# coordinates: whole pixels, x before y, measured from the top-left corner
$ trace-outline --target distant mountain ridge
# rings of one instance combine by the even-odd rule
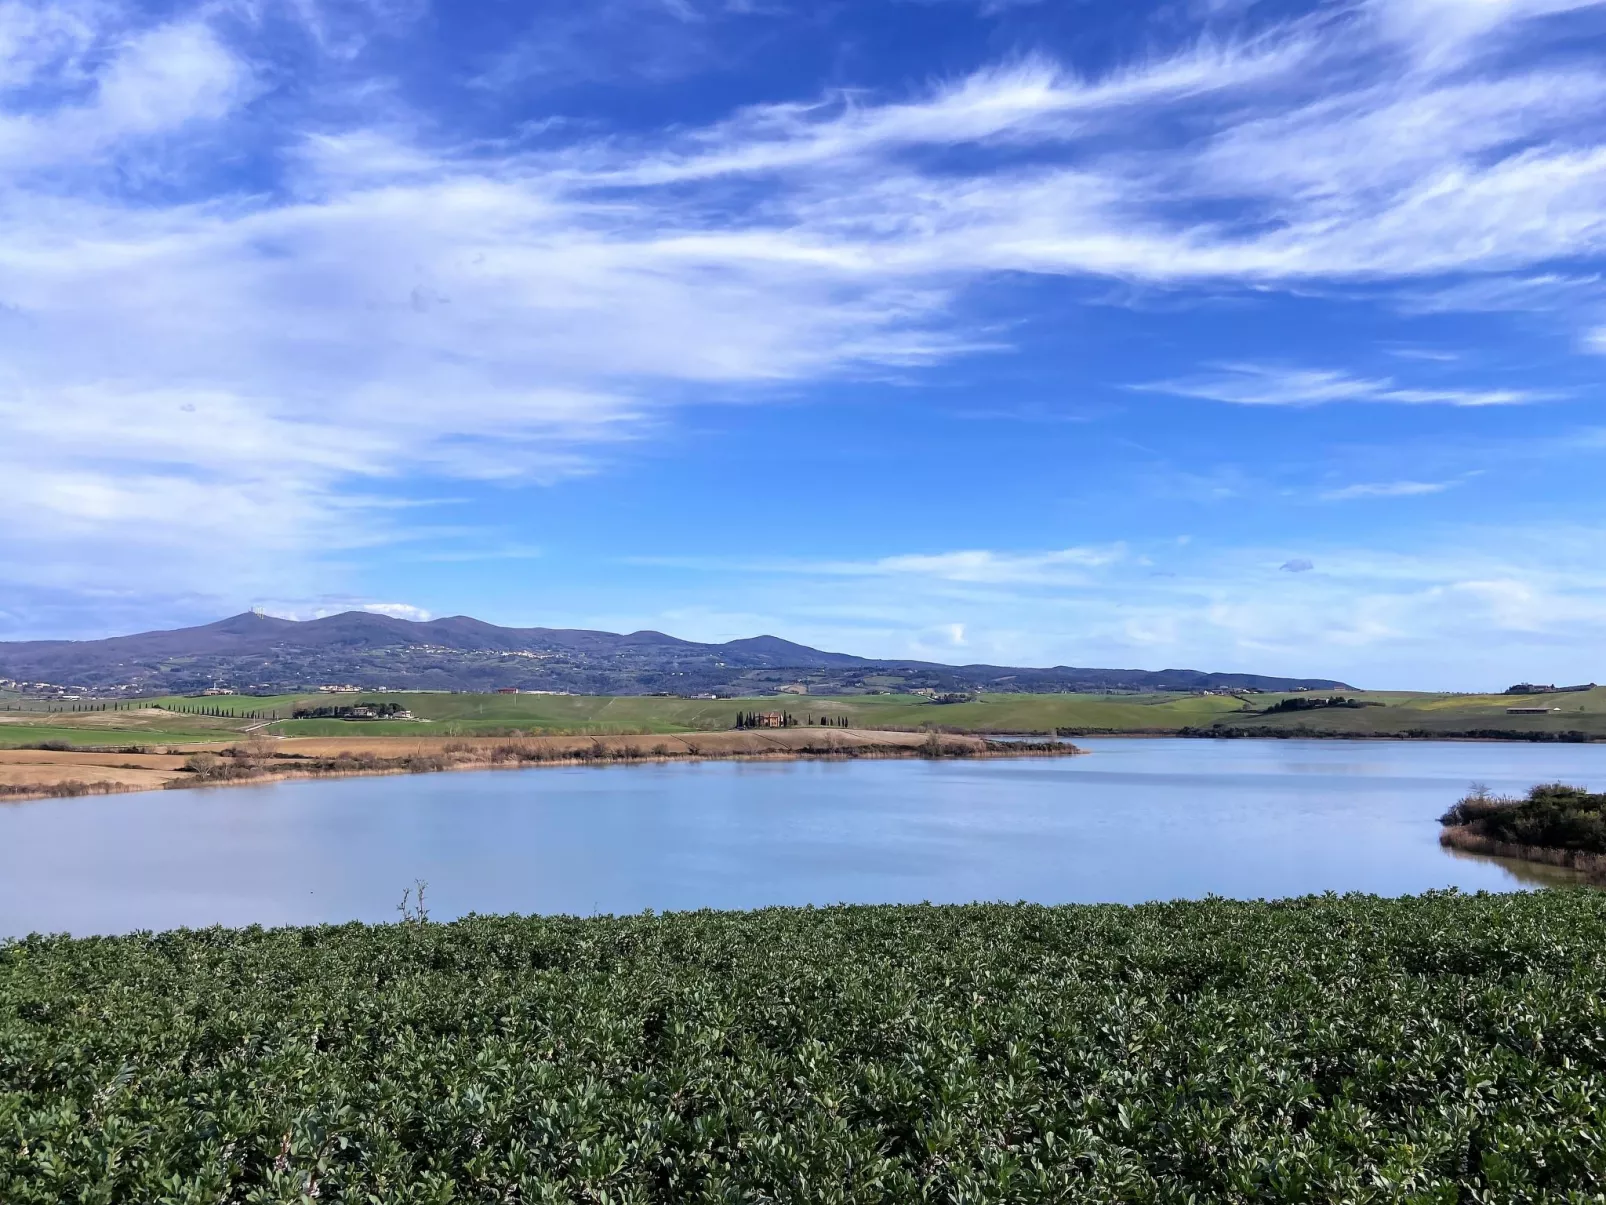
[[[417,622],[357,610],[308,621],[288,620],[249,612],[202,626],[85,641],[0,642],[0,678],[90,689],[145,693],[195,690],[218,684],[244,690],[296,690],[336,683],[397,689],[485,690],[509,687],[597,694],[692,693],[743,694],[799,683],[814,690],[955,689],[1038,692],[1072,690],[1351,689],[1341,681],[1174,669],[1154,671],[1065,667],[1025,668],[874,659],[824,651],[766,635],[713,644],[686,641],[654,630],[622,634],[576,629],[499,627],[464,615]]]

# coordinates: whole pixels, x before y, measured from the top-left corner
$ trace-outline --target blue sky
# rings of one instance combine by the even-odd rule
[[[708,641],[767,632],[866,656],[1328,675],[1378,687],[1498,688],[1515,679],[1606,680],[1605,434],[1599,387],[1606,350],[1606,4],[1577,0],[1350,0],[1344,3],[607,0],[588,5],[455,0],[218,0],[214,3],[0,0],[0,638],[83,637],[209,620],[253,605],[300,618],[360,606],[408,616],[466,613],[507,624],[659,629]]]

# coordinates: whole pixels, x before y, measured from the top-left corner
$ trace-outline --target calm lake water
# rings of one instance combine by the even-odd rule
[[[1606,746],[1473,743],[1088,739],[1086,757],[965,762],[900,761],[672,764],[599,768],[544,768],[291,783],[0,805],[0,936],[54,930],[82,934],[203,925],[393,919],[403,886],[424,878],[433,919],[471,912],[626,912],[814,903],[999,900],[1132,902],[1207,895],[1278,897],[1331,890],[1402,894],[1437,888],[1511,890],[1558,879],[1554,873],[1452,854],[1438,846],[1436,817],[1475,780],[1514,793],[1542,780],[1606,787]]]

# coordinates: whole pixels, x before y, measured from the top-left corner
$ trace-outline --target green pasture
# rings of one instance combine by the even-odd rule
[[[1227,724],[1248,733],[1267,730],[1310,730],[1358,736],[1421,733],[1464,734],[1490,730],[1518,735],[1576,732],[1606,739],[1606,687],[1583,692],[1519,696],[1503,695],[1464,695],[1388,692],[1344,692],[1345,697],[1382,704],[1355,709],[1335,708],[1262,716],[1232,715]],[[1511,715],[1507,708],[1541,706],[1557,709],[1542,715]],[[1264,707],[1289,695],[1253,697],[1257,707]]]
[[[357,727],[375,735],[464,735],[511,732],[582,733],[682,733],[733,728],[737,712],[785,710],[802,722],[823,717],[843,717],[855,728],[918,729],[927,726],[978,732],[1042,732],[1053,728],[1086,727],[1124,731],[1173,731],[1188,725],[1204,724],[1241,705],[1231,698],[1187,696],[989,695],[965,704],[935,704],[919,696],[902,695],[833,697],[789,696],[710,700],[652,697],[425,694],[383,696],[406,704],[418,721],[379,721],[301,720],[275,724],[272,731],[285,735],[346,735]]]
[[[83,747],[178,744],[231,739],[242,727],[240,720],[173,714],[147,709],[129,711],[77,712],[33,710],[0,710],[0,748],[14,748],[56,742]]]
[[[0,709],[0,747],[56,738],[82,744],[226,739],[252,729],[285,736],[571,734],[680,733],[729,729],[740,711],[787,710],[800,720],[845,717],[850,727],[916,730],[927,727],[978,733],[1035,733],[1046,732],[1163,734],[1183,730],[1218,730],[1247,735],[1307,732],[1324,735],[1377,736],[1500,733],[1520,736],[1575,733],[1606,739],[1606,687],[1586,692],[1525,696],[1387,692],[1343,692],[1375,706],[1261,714],[1268,706],[1296,695],[1207,695],[985,694],[967,703],[934,704],[922,696],[900,694],[833,697],[788,695],[716,700],[635,696],[506,695],[434,692],[334,695],[318,694],[151,699],[140,710],[93,712]],[[254,715],[289,715],[297,706],[340,705],[382,701],[399,702],[415,714],[415,721],[280,720],[259,729]],[[1508,707],[1543,706],[1559,709],[1540,715],[1510,715]],[[188,713],[192,710],[222,712],[219,716]]]

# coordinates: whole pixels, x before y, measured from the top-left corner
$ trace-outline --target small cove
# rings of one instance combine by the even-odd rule
[[[1013,900],[1126,903],[1214,894],[1246,898],[1354,891],[1396,895],[1448,887],[1500,891],[1565,880],[1567,876],[1454,854],[1438,847],[1436,817],[1473,781],[1511,792],[1548,779],[1606,787],[1606,746],[1460,742],[1135,740],[1086,738],[1087,757],[1001,760],[721,762],[550,768],[314,781],[39,802],[0,807],[0,936],[52,930],[82,934],[192,926],[393,919],[403,887],[427,879],[432,918],[471,912],[620,912],[862,902]]]

